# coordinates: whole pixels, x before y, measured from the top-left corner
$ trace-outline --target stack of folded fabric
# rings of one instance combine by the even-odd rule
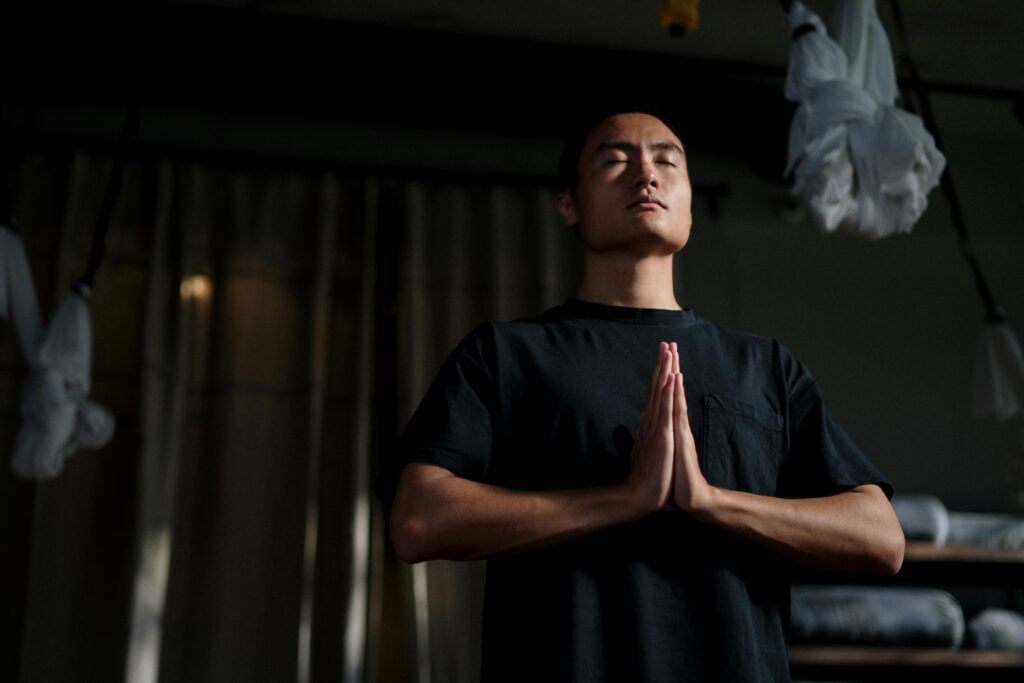
[[[1024,517],[1013,515],[985,514],[958,512],[949,512],[949,532],[947,544],[977,545],[1008,550],[1024,550]]]
[[[963,643],[965,628],[964,616],[959,604],[951,594],[939,590],[924,588],[893,588],[846,586],[795,586],[792,591],[791,637],[794,642],[809,644],[841,644],[867,646],[895,645],[958,648]]]
[[[937,496],[923,494],[905,494],[894,496],[892,503],[907,540],[927,541],[940,545],[973,545],[1012,550],[1024,549],[1024,516],[1004,514],[986,514],[949,511]]]
[[[922,494],[905,494],[893,496],[892,503],[907,540],[926,541],[941,545],[946,544],[950,531],[950,521],[949,512],[937,496]]]
[[[965,646],[977,649],[1003,649],[1024,650],[1024,614],[1005,609],[993,608],[988,608],[978,614],[967,625],[967,637]]]
[[[791,638],[794,643],[873,646],[892,646],[994,649],[1024,649],[1024,614],[1007,609],[987,608],[967,621],[961,606],[949,592],[927,588],[864,587],[853,586],[794,586],[792,591]],[[1011,550],[1024,550],[1024,516],[950,512],[935,495],[905,495],[893,497],[893,505],[908,540],[929,542],[939,545],[972,545]]]

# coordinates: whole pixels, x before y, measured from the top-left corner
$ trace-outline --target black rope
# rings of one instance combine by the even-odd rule
[[[795,27],[792,32],[792,39],[794,42],[804,35],[815,31],[816,27],[812,24],[808,23],[802,23]]]
[[[798,40],[801,36],[814,31],[817,29],[812,23],[805,22],[793,28],[791,36],[793,41]],[[794,1],[795,0],[780,0],[780,4],[782,7],[784,14],[788,14]]]
[[[978,292],[982,299],[987,321],[994,323],[1003,322],[1006,318],[1005,311],[996,302],[982,270],[970,240],[947,158],[947,164],[940,178],[940,185],[950,207],[952,223],[957,231],[961,255],[971,268]],[[910,76],[910,81],[917,99],[921,117],[933,136],[936,145],[940,150],[944,149],[938,126],[931,107],[928,91],[921,80],[915,63],[910,54],[909,44],[901,11],[897,0],[890,0],[895,23],[902,48],[902,60]]]
[[[106,237],[116,204],[120,194],[123,174],[131,144],[137,135],[140,127],[140,112],[138,105],[131,105],[127,112],[118,143],[118,148],[97,221],[86,271],[73,288],[80,293],[82,284],[91,291],[94,277],[104,258]]]
[[[0,92],[0,223],[15,233],[19,233],[14,210],[15,172],[15,157],[12,140],[8,139],[5,117],[6,93]]]

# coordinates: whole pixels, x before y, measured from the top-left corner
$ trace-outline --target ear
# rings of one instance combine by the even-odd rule
[[[567,226],[575,226],[578,222],[575,209],[574,201],[569,190],[564,190],[557,195],[556,204],[557,210],[562,221]]]

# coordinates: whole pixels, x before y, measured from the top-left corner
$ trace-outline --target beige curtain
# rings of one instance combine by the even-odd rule
[[[161,160],[129,166],[108,242],[108,256],[96,281],[92,306],[95,343],[93,397],[116,412],[119,427],[113,444],[99,453],[80,453],[57,481],[37,486],[16,481],[5,470],[3,486],[23,498],[17,521],[28,528],[21,561],[7,571],[26,591],[17,624],[17,671],[22,681],[113,680],[146,681],[331,680],[344,668],[360,679],[367,639],[369,544],[369,377],[360,370],[373,364],[369,300],[373,290],[373,181],[318,171],[292,172]],[[70,159],[26,158],[19,173],[18,214],[48,311],[84,268],[100,200],[111,166],[109,160],[78,153]],[[12,442],[16,405],[6,402],[4,444]],[[5,343],[7,378],[17,374],[17,361]]]
[[[372,261],[362,258],[373,237],[364,220],[366,197],[373,184],[341,180],[330,174],[257,173],[184,164],[160,177],[170,202],[156,214],[177,217],[155,225],[146,298],[147,306],[143,339],[143,429],[139,544],[141,549],[133,599],[132,638],[127,663],[128,680],[230,680],[309,680],[313,666],[313,622],[319,585],[333,612],[343,613],[365,596],[341,589],[361,576],[349,563],[366,545],[370,520],[361,517],[368,477],[367,421],[363,409],[370,389],[359,370],[371,363],[372,341],[364,336],[366,281],[372,282]],[[340,667],[339,636],[322,637],[339,626],[320,619],[318,667]],[[332,539],[320,538],[321,500],[328,501]],[[342,510],[329,505],[334,496],[350,502]],[[365,632],[365,619],[355,626]]]
[[[394,396],[392,423],[403,426],[447,353],[464,334],[483,320],[533,315],[573,291],[579,273],[574,237],[556,221],[548,188],[471,182],[388,181],[386,198],[379,179],[318,169],[253,168],[251,164],[158,159],[130,164],[93,294],[93,398],[117,414],[118,432],[108,448],[75,456],[59,479],[39,486],[15,480],[6,467],[0,477],[5,590],[3,680],[110,681],[471,681],[478,674],[483,565],[436,562],[410,567],[397,562],[385,547],[380,506],[370,493],[378,459],[396,435],[379,433],[381,396]],[[23,157],[17,175],[16,206],[46,317],[84,268],[111,160],[87,153],[52,154]],[[17,388],[24,367],[6,327],[0,344],[0,445],[8,456],[17,422]],[[383,307],[377,285],[382,276],[395,277],[395,339],[376,339]],[[394,364],[396,387],[376,386],[379,364]]]
[[[579,249],[571,232],[557,222],[552,193],[548,188],[420,183],[408,183],[404,189],[403,254],[399,276],[399,312],[398,352],[400,375],[410,380],[399,386],[400,423],[407,421],[447,354],[471,328],[489,319],[505,320],[530,316],[559,303],[577,288],[580,273]],[[435,561],[412,567],[417,641],[417,681],[447,682],[478,681],[484,573],[484,562],[466,563]]]

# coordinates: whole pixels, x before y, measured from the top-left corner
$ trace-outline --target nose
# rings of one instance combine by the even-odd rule
[[[635,189],[641,189],[647,187],[652,187],[656,188],[658,184],[657,176],[655,170],[654,165],[648,161],[643,161],[640,165],[635,182]]]

